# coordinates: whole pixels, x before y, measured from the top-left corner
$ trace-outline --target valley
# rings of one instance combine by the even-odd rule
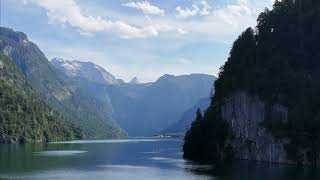
[[[168,179],[267,180],[272,179],[281,180],[320,179],[320,48],[320,0],[246,0],[218,1],[200,0],[177,1],[99,0],[86,1],[74,0],[5,0],[0,3],[0,179],[126,179],[153,180]]]
[[[202,74],[194,74],[177,76],[166,74],[154,82],[142,83],[135,77],[129,82],[118,79],[102,67],[91,62],[75,60],[65,60],[61,58],[55,58],[49,61],[41,51],[34,43],[30,42],[24,33],[18,32],[5,28],[1,28],[0,43],[0,48],[9,59],[19,68],[34,90],[44,97],[53,108],[61,113],[67,121],[81,129],[82,138],[117,138],[129,136],[151,136],[155,134],[163,132],[171,126],[175,126],[182,117],[185,112],[192,108],[197,108],[195,103],[203,99],[209,99],[212,93],[212,85],[216,77],[210,75]],[[182,129],[194,118],[191,112],[182,121],[182,125],[171,133],[183,133]]]

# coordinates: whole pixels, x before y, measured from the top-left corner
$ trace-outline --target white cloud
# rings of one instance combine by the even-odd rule
[[[111,32],[120,36],[124,38],[143,38],[157,36],[162,32],[167,32],[175,29],[173,28],[168,28],[168,25],[158,24],[151,24],[139,26],[134,26],[121,21],[113,21],[101,18],[100,16],[95,17],[88,15],[84,15],[81,10],[77,3],[73,0],[30,0],[30,1],[43,8],[47,10],[47,14],[50,24],[61,24],[63,25],[68,24],[79,29],[82,34],[85,34],[97,32]]]
[[[187,18],[199,15],[200,16],[205,16],[210,15],[211,6],[209,5],[207,1],[203,0],[199,2],[196,3],[198,4],[192,4],[192,8],[183,8],[179,6],[176,7],[177,17],[180,18],[186,19]]]
[[[187,31],[181,28],[178,28],[177,30],[179,34],[183,35],[189,33]]]
[[[75,0],[27,0],[47,10],[47,14],[49,23],[53,24],[70,25],[83,35],[92,36],[97,32],[103,32],[112,33],[124,38],[141,38],[156,37],[162,34],[169,33],[180,35],[188,34],[191,38],[195,38],[209,36],[205,38],[228,40],[232,39],[243,30],[247,27],[255,25],[257,16],[266,6],[270,7],[273,0],[236,0],[236,2],[219,7],[212,8],[207,0],[192,0],[192,7],[183,8],[179,6],[176,9],[178,19],[167,16],[149,17],[143,17],[135,15],[128,16],[124,13],[118,12],[113,12],[113,19],[121,19],[119,20],[112,20],[108,18],[102,18],[98,15],[103,15],[103,17],[110,17],[103,8],[97,13],[86,11],[88,9],[81,9]],[[132,2],[121,4],[143,9],[150,9],[144,12],[163,14],[160,8],[152,5],[148,1]],[[180,20],[192,17],[193,16],[204,16],[201,18],[192,18],[187,21]],[[149,6],[154,8],[144,8]],[[180,37],[178,36],[170,36],[173,37]],[[124,19],[127,21],[120,20]]]
[[[208,16],[200,19],[191,19],[188,21],[180,21],[179,26],[183,28],[186,31],[193,35],[190,37],[194,39],[196,38],[208,41],[215,41],[224,42],[229,44],[243,31],[249,26],[254,27],[256,24],[256,20],[260,12],[261,12],[267,7],[272,7],[272,0],[237,0],[236,2],[231,4],[227,4],[218,8],[213,9]]]
[[[200,3],[202,6],[202,8],[200,12],[199,13],[200,15],[205,16],[210,15],[210,11],[211,7],[207,2],[208,1],[203,1],[205,0],[201,1]]]
[[[182,74],[198,72],[207,73],[213,73],[218,72],[219,67],[226,58],[217,59],[217,57],[211,55],[212,61],[204,63],[197,63],[202,57],[185,55],[185,51],[190,51],[190,49],[185,50],[184,47],[194,46],[192,44],[203,43],[222,42],[231,45],[232,41],[248,26],[255,26],[257,15],[267,7],[271,7],[273,0],[237,0],[233,4],[228,3],[220,6],[205,10],[204,6],[201,0],[193,0],[192,2],[197,5],[198,10],[196,16],[203,16],[200,18],[190,18],[188,21],[170,16],[168,12],[165,16],[152,16],[147,19],[142,15],[123,13],[120,11],[106,11],[104,7],[90,6],[92,11],[88,11],[88,7],[82,11],[75,0],[65,0],[61,1],[57,0],[27,0],[33,2],[47,11],[49,20],[52,23],[64,24],[76,27],[79,32],[85,35],[92,35],[96,32],[111,32],[122,37],[132,38],[133,37],[148,37],[157,36],[163,32],[169,32],[173,31],[179,34],[184,34],[188,33],[188,35],[179,37],[175,36],[167,36],[155,39],[131,41],[119,40],[117,39],[108,45],[102,40],[81,49],[74,46],[69,49],[77,51],[63,51],[67,46],[50,53],[57,57],[62,53],[61,57],[95,60],[95,63],[99,64],[118,77],[129,81],[132,77],[137,76],[144,82],[153,80],[165,73],[177,74]],[[109,21],[98,16],[116,18],[129,21],[131,25],[122,21]],[[113,28],[106,28],[105,22],[110,22]],[[169,54],[168,61],[162,55]],[[173,60],[170,54],[174,54],[175,59]],[[189,8],[192,14],[193,7]],[[80,53],[85,50],[89,51],[85,53]],[[68,5],[71,1],[75,4]],[[212,1],[207,0],[208,5]],[[55,49],[50,47],[48,51]],[[216,45],[212,45],[213,50]],[[100,45],[104,48],[99,49]],[[62,46],[59,43],[57,47]],[[124,24],[122,29],[121,23]]]
[[[144,1],[140,2],[129,2],[122,5],[124,6],[140,10],[142,10],[143,13],[148,14],[155,15],[159,15],[163,16],[165,15],[165,11],[162,9],[154,5],[152,5],[147,1]]]
[[[199,66],[193,64],[191,60],[185,58],[169,59],[170,63],[166,64],[161,64],[158,59],[154,60],[153,58],[158,58],[148,55],[147,53],[142,55],[142,57],[136,54],[130,54],[133,52],[128,52],[128,56],[134,57],[138,60],[140,58],[144,59],[143,56],[146,56],[147,59],[145,65],[142,66],[134,63],[127,63],[131,65],[125,66],[121,64],[118,64],[116,60],[106,52],[98,50],[88,47],[70,47],[66,45],[57,44],[52,47],[52,43],[37,41],[36,42],[46,54],[51,54],[47,57],[50,59],[59,57],[65,59],[73,59],[83,61],[91,61],[94,63],[99,65],[112,74],[117,78],[121,78],[127,82],[131,80],[133,77],[137,77],[142,82],[150,82],[154,81],[160,77],[165,74],[181,75],[185,74],[198,73],[215,74],[214,69],[218,69],[219,66],[216,67],[213,65],[204,64]],[[112,50],[117,51],[116,48]]]
[[[182,18],[188,18],[194,16],[196,16],[199,12],[199,8],[197,6],[193,5],[191,6],[194,8],[190,9],[188,8],[182,9],[180,6],[176,7],[176,10],[178,14],[177,13],[177,17]]]

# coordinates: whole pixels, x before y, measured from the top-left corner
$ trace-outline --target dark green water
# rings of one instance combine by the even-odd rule
[[[17,145],[0,145],[0,179],[59,179],[74,180],[72,179],[95,180],[103,179],[112,180],[158,180],[162,179],[169,180],[173,179],[182,180],[201,180],[203,179],[232,180],[307,180],[320,179],[320,169],[312,168],[301,168],[269,164],[267,163],[237,162],[227,166],[222,166],[218,169],[213,167],[196,165],[186,161],[181,158],[181,140],[134,139],[130,140],[112,140],[90,141],[78,141],[58,143]]]

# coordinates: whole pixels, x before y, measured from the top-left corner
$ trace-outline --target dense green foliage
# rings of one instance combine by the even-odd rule
[[[79,87],[77,82],[67,77],[61,72],[51,65],[45,56],[41,51],[34,43],[30,42],[25,34],[20,32],[16,32],[8,28],[0,27],[0,50],[3,50],[19,68],[29,82],[33,89],[47,99],[49,104],[57,111],[63,114],[67,121],[78,126],[83,132],[85,138],[113,138],[127,135],[112,118],[111,109],[106,102],[97,98],[85,89]]]
[[[192,122],[190,130],[186,132],[186,134],[184,138],[184,146],[183,144],[184,157],[190,159],[194,158],[195,159],[204,159],[200,156],[204,155],[199,151],[203,148],[193,148],[196,147],[200,147],[205,145],[204,139],[202,137],[202,124],[201,122],[203,118],[202,113],[200,109],[198,109],[196,113],[196,117],[194,121]]]
[[[229,95],[238,91],[245,91],[258,96],[266,103],[266,112],[271,105],[280,104],[288,108],[288,122],[278,121],[277,117],[272,116],[266,113],[266,121],[263,125],[267,128],[274,137],[287,139],[289,143],[285,145],[289,158],[298,163],[302,161],[302,154],[306,154],[309,162],[314,163],[319,161],[320,145],[320,52],[320,48],[319,44],[320,38],[320,0],[284,0],[282,1],[276,1],[272,11],[267,9],[258,17],[256,30],[249,28],[239,36],[239,38],[235,41],[227,61],[221,69],[218,80],[215,83],[215,94],[213,98],[211,107],[208,111],[217,111],[225,98]],[[203,124],[207,121],[215,121],[215,118],[204,118]],[[219,112],[214,115],[219,118]],[[217,127],[211,126],[212,130]],[[216,141],[211,141],[210,143],[216,143]]]
[[[34,92],[19,70],[4,54],[0,54],[0,143],[25,142],[38,142],[64,140],[70,140],[78,136],[77,129],[65,124],[63,117],[57,113],[51,108]]]
[[[224,143],[227,138],[228,134],[228,124],[226,123],[217,116],[218,112],[215,112],[217,108],[209,107],[202,117],[202,114],[199,108],[196,114],[196,117],[190,128],[185,135],[183,149],[184,154],[184,158],[197,161],[201,163],[212,163],[224,158],[228,158],[230,156],[228,152],[229,148],[224,147]]]

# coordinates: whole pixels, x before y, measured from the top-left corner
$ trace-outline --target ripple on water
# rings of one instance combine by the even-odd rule
[[[46,156],[69,156],[85,153],[88,151],[71,150],[62,150],[60,151],[47,151],[33,152],[33,155]]]

